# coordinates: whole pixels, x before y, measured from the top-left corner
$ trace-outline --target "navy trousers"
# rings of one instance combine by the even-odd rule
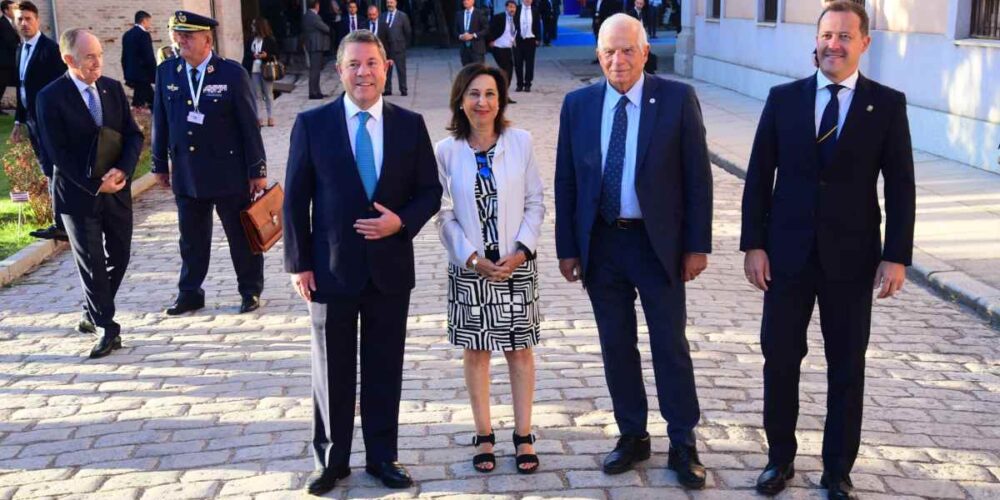
[[[182,265],[178,286],[180,291],[179,300],[191,300],[205,295],[201,287],[209,268],[213,226],[212,214],[213,206],[219,217],[228,240],[231,258],[237,275],[238,290],[241,296],[260,295],[263,288],[263,256],[252,253],[240,221],[240,211],[250,205],[249,193],[211,199],[176,196],[178,211]]]
[[[615,418],[621,435],[646,436],[648,407],[637,337],[635,302],[638,294],[646,318],[658,401],[661,414],[668,424],[667,429],[671,442],[678,445],[695,445],[694,429],[698,422],[700,414],[689,347],[685,334],[686,316],[684,283],[670,283],[666,272],[654,252],[644,228],[622,229],[614,228],[599,220],[595,222],[592,234],[590,260],[585,277],[585,281],[596,319],[609,391],[612,399]]]
[[[828,366],[827,418],[825,424],[822,454],[825,471],[839,477],[845,477],[850,473],[859,449],[863,408],[865,357],[870,333],[873,276],[859,280],[841,281],[825,278],[814,251],[806,270],[795,276],[772,275],[773,280],[765,294],[761,336],[761,346],[764,359],[764,425],[769,447],[769,461],[776,464],[787,464],[793,461],[797,451],[795,432],[798,417],[800,365],[807,352],[807,329],[818,298],[825,355]]]

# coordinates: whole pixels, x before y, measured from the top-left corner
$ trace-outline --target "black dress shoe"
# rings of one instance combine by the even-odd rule
[[[514,104],[518,102],[512,99],[508,98],[507,103],[510,104]]]
[[[391,90],[385,90],[382,95],[385,96],[391,96],[393,95]]]
[[[642,437],[632,436],[621,436],[618,441],[614,450],[605,457],[603,464],[603,471],[607,474],[619,474],[632,469],[634,463],[641,461],[646,460],[650,457],[650,438],[648,434]]]
[[[65,231],[60,229],[56,225],[52,225],[46,228],[32,231],[28,235],[40,239],[47,239],[61,241],[68,241],[68,237]]]
[[[93,334],[97,333],[96,327],[92,321],[84,315],[77,324],[76,329],[78,332],[86,334]]]
[[[777,465],[769,463],[757,479],[756,484],[756,491],[762,494],[772,496],[777,494],[785,489],[787,481],[794,477],[794,465],[790,463],[786,464]]]
[[[706,472],[704,467],[699,460],[697,451],[694,446],[676,446],[671,445],[668,455],[668,468],[676,472],[678,480],[682,486],[688,489],[702,489],[705,485]]]
[[[524,88],[524,92],[526,92],[530,93],[531,91],[531,87],[530,85],[526,85]]]
[[[259,296],[252,295],[242,297],[241,305],[239,311],[241,314],[251,312],[256,310],[260,308],[260,303]]]
[[[402,90],[400,93],[401,96],[407,96],[408,94],[406,90]]]
[[[204,300],[203,298],[199,300],[191,299],[193,300],[183,300],[179,299],[172,305],[165,310],[165,314],[172,316],[183,314],[189,312],[198,310],[204,307]]]
[[[518,85],[515,90],[516,92],[520,92],[524,91],[524,89],[523,85]]]
[[[820,486],[828,490],[828,499],[833,500],[855,500],[858,498],[854,493],[853,488],[853,484],[849,478],[844,478],[836,477],[824,473],[821,479]]]
[[[312,495],[319,496],[328,492],[334,488],[338,480],[348,477],[351,471],[349,467],[343,466],[344,467],[326,468],[314,474],[307,487],[307,492]]]
[[[114,350],[122,347],[121,339],[119,334],[114,334],[112,335],[105,335],[101,337],[91,350],[89,356],[90,359],[95,359],[104,357],[110,354]]]
[[[365,469],[368,474],[380,479],[385,486],[391,488],[407,488],[413,485],[413,480],[403,465],[397,462],[383,462],[375,464],[367,464]]]
[[[323,99],[327,96],[325,96],[321,94],[312,94],[314,95],[309,95],[308,99],[313,100]]]

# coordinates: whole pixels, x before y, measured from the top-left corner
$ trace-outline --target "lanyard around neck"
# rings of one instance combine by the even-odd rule
[[[187,70],[187,77],[189,84],[189,90],[191,93],[192,101],[195,111],[199,113],[199,103],[204,83],[206,76],[204,71],[199,71],[199,80],[197,89],[194,88],[194,84],[191,78],[191,72]],[[197,70],[197,66],[192,68],[193,69]]]

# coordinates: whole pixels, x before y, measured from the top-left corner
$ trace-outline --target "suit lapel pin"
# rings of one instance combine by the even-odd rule
[[[654,98],[650,98],[648,102],[651,104],[655,104],[656,103],[656,99]]]
[[[866,109],[868,113],[869,112],[872,112],[874,110],[874,106],[872,105],[868,105]]]
[[[208,74],[212,74],[215,70],[214,66],[212,65],[208,65],[206,69],[206,73]]]

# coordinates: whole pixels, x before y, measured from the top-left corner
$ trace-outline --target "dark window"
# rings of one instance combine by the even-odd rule
[[[970,36],[974,38],[1000,39],[1000,0],[973,0],[972,15],[970,31]]]
[[[710,6],[710,11],[708,17],[710,18],[717,19],[721,18],[721,0],[712,0]]]
[[[777,22],[778,0],[764,0],[762,22]]]

